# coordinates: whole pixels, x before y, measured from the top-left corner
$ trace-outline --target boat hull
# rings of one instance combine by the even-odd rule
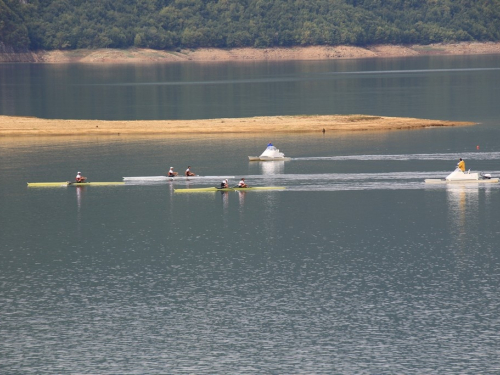
[[[86,182],[82,183],[72,182],[43,182],[41,183],[27,183],[28,188],[29,187],[56,187],[79,186],[108,186],[123,185],[126,183],[122,182]]]
[[[500,179],[496,178],[491,178],[493,179],[482,179],[474,180],[470,179],[466,180],[456,180],[434,179],[427,179],[426,178],[425,183],[430,184],[474,184],[483,183],[498,183]]]
[[[249,161],[288,161],[292,159],[288,157],[269,157],[253,156],[249,156]]]
[[[491,178],[490,174],[485,175],[477,173],[470,173],[470,169],[467,173],[457,168],[453,172],[448,175],[445,179],[426,179],[424,183],[433,184],[459,184],[482,183],[498,183],[500,179],[496,178]]]
[[[174,189],[174,192],[179,193],[205,192],[230,191],[255,191],[276,190],[284,190],[287,188],[285,187],[256,187],[240,188],[236,187],[232,188],[222,188],[211,187],[207,188],[198,188],[178,189]]]
[[[236,176],[191,176],[179,175],[174,177],[162,176],[149,176],[127,177],[123,177],[123,181],[168,181],[181,180],[202,179],[213,179],[217,180],[230,179],[234,179]]]
[[[291,158],[285,157],[284,153],[280,152],[276,147],[271,144],[268,145],[268,146],[260,156],[249,156],[249,161],[282,161],[291,160],[289,159]]]

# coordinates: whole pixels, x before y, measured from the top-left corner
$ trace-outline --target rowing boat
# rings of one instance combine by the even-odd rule
[[[67,181],[65,182],[51,182],[31,183],[27,183],[28,188],[29,187],[55,187],[78,186],[106,186],[123,185],[126,183],[122,182],[83,182],[77,183],[79,182],[73,182]]]
[[[236,176],[192,176],[178,175],[173,177],[165,176],[155,176],[123,177],[123,181],[167,181],[180,180],[187,179],[185,180],[198,179],[215,179],[213,180],[234,179]]]
[[[210,187],[206,188],[196,188],[178,189],[174,189],[174,192],[179,193],[203,192],[232,191],[251,191],[280,190],[284,190],[287,188],[285,187],[253,187],[241,188],[237,187],[231,188],[225,188]]]

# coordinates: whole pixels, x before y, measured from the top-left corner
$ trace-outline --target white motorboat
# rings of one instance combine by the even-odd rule
[[[425,183],[435,184],[464,183],[498,183],[500,179],[496,178],[492,178],[490,174],[470,173],[470,171],[464,172],[457,167],[453,172],[448,175],[445,179],[426,179]]]
[[[292,159],[288,157],[285,157],[284,153],[280,152],[279,149],[274,146],[270,143],[265,150],[260,156],[249,156],[249,161],[286,161]]]

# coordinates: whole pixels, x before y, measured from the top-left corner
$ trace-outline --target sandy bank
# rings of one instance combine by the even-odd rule
[[[320,116],[280,116],[194,120],[111,121],[95,120],[65,120],[43,119],[31,117],[20,117],[0,116],[0,136],[95,135],[155,134],[174,135],[229,133],[236,134],[258,134],[314,132],[345,131],[361,131],[414,129],[434,127],[475,125],[475,123],[424,119],[357,115],[324,115]]]
[[[500,54],[500,42],[462,42],[447,44],[440,43],[427,45],[377,45],[364,47],[344,46],[318,46],[279,48],[265,48],[261,49],[251,48],[220,49],[212,48],[204,48],[193,50],[169,51],[132,48],[124,50],[114,49],[37,51],[22,53],[0,53],[0,62],[70,63],[154,63],[192,61],[199,62],[246,61],[315,60],[398,57],[428,55],[466,55],[489,54]]]

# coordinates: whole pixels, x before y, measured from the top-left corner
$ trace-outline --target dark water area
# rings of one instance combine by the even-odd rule
[[[184,374],[242,373],[305,374],[496,374],[500,367],[499,353],[500,184],[427,185],[424,178],[444,178],[463,156],[470,171],[500,175],[498,86],[500,57],[491,56],[313,62],[98,67],[91,65],[0,65],[0,114],[61,118],[135,119],[238,117],[267,115],[352,113],[475,121],[479,126],[411,131],[310,134],[306,135],[262,134],[239,137],[228,135],[203,135],[187,137],[112,137],[0,138],[0,372],[8,374],[44,373],[95,374],[179,373]],[[243,176],[251,186],[285,186],[285,191],[178,193],[177,188],[214,186],[220,180],[187,180],[107,186],[28,188],[25,182],[70,181],[79,169],[92,181],[122,181],[122,177],[164,175],[171,165],[181,172],[188,166],[203,176],[233,176],[231,184]],[[261,153],[270,140],[292,160],[272,163],[248,162],[247,156]]]
[[[51,65],[33,64],[0,64],[0,113],[7,115],[22,115],[46,118],[124,120],[143,119],[190,119],[304,114],[353,114],[357,113],[389,116],[418,117],[427,116],[438,119],[464,120],[484,119],[496,105],[499,89],[496,83],[499,73],[499,56],[432,56],[402,59],[371,59],[301,62],[204,63],[156,65],[111,65],[55,64]]]

